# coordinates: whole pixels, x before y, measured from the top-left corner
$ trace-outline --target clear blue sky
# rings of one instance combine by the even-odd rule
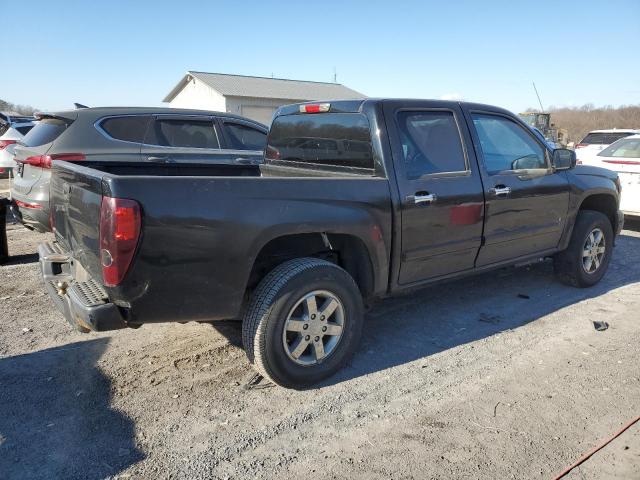
[[[331,82],[335,66],[339,82],[370,96],[433,98],[450,96],[499,105],[515,111],[538,105],[531,83],[535,81],[545,107],[552,105],[611,104],[640,104],[640,64],[637,53],[640,43],[640,0],[576,1],[349,1],[184,1],[144,0],[72,1],[0,0],[2,23],[0,98],[49,110],[71,107],[74,101],[91,105],[158,105],[187,70],[195,70]]]

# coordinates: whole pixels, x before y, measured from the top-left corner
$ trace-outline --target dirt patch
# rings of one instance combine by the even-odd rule
[[[550,263],[484,275],[381,302],[368,315],[361,349],[347,368],[323,384],[303,392],[276,388],[245,388],[253,373],[241,347],[238,323],[148,325],[139,329],[86,335],[73,332],[43,292],[34,251],[43,236],[13,226],[9,228],[10,249],[17,259],[0,268],[0,470],[2,478],[301,478],[550,478],[639,413],[640,385],[640,232],[628,230],[619,238],[609,273],[597,287],[581,291],[556,283]],[[635,426],[571,474],[568,478],[640,478],[640,431]],[[597,332],[592,322],[607,321],[608,329]]]

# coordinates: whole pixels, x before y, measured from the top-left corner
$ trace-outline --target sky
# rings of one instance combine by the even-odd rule
[[[59,0],[0,0],[2,41],[0,45],[0,99],[45,110],[68,109],[76,102],[92,106],[160,106],[164,97],[188,70],[332,82],[335,68],[338,82],[369,96],[461,99],[497,105],[518,112],[539,105],[531,82],[537,86],[544,108],[559,106],[640,104],[640,0],[576,1],[509,1],[489,0],[391,1],[271,1]]]

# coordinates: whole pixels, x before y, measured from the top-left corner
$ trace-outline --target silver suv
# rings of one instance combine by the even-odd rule
[[[35,114],[39,121],[15,149],[15,160],[18,164],[11,190],[12,210],[16,219],[28,228],[42,232],[49,231],[49,184],[52,160],[91,162],[147,162],[165,164],[212,164],[258,166],[261,162],[266,141],[267,127],[252,120],[225,113],[169,108],[135,108],[105,107],[101,108],[87,108],[64,112]]]

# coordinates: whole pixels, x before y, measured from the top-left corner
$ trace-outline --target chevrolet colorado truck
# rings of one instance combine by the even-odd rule
[[[614,171],[576,165],[574,151],[548,148],[516,115],[494,106],[461,102],[422,100],[369,99],[288,105],[277,110],[268,136],[264,162],[257,177],[209,164],[162,165],[53,161],[51,222],[56,240],[38,247],[42,272],[48,292],[70,323],[85,332],[140,326],[145,323],[241,319],[243,342],[249,360],[263,376],[284,387],[301,388],[320,381],[340,369],[356,349],[363,325],[363,312],[374,300],[432,283],[552,256],[559,279],[577,287],[591,287],[605,275],[624,218],[619,211],[620,184]]]

